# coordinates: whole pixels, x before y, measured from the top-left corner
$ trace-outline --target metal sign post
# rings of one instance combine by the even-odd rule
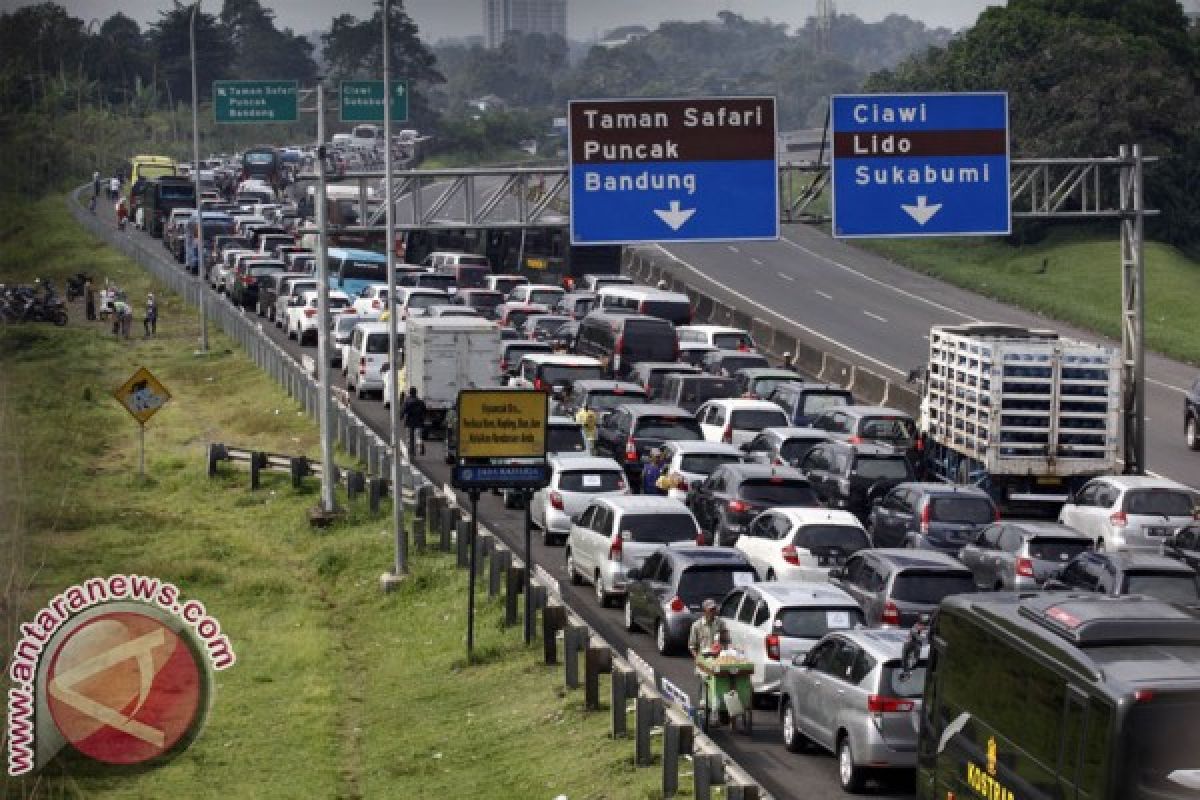
[[[196,253],[197,283],[204,280],[204,260],[203,223],[201,197],[201,184],[198,133],[198,97],[195,40],[195,21],[201,3],[197,0],[192,9],[190,17],[189,37],[191,57],[193,148],[195,176],[196,228]],[[200,321],[201,328],[198,355],[208,355],[209,345],[206,299],[207,292],[202,289],[199,293]]]
[[[327,515],[335,513],[333,448],[330,401],[328,270],[328,236],[326,199],[324,87],[319,81],[316,88],[317,102],[317,138],[318,156],[317,207],[318,243],[317,256],[318,278],[318,330],[319,422],[321,434],[322,478],[320,510]]]
[[[469,578],[467,624],[467,663],[471,662],[473,657],[475,588],[477,569],[476,543],[478,528],[478,512],[479,490],[468,491],[471,508],[470,537],[469,546]]]
[[[533,491],[526,489],[523,493],[524,515],[524,544],[525,552],[524,589],[524,642],[527,646],[533,642],[534,615],[531,600],[531,577],[534,566],[534,561],[531,544],[532,534],[532,526],[531,507]]]
[[[138,472],[141,479],[145,479],[145,425],[148,420],[172,398],[168,389],[151,373],[142,366],[125,382],[113,392],[115,398],[139,424],[139,465]]]

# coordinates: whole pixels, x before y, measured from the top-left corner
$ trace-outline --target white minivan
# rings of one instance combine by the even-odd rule
[[[375,321],[358,323],[354,329],[345,357],[346,389],[360,398],[368,391],[384,391],[384,374],[381,369],[388,359],[388,344],[389,328],[386,323]]]

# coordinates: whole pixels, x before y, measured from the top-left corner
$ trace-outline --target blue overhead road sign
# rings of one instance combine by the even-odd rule
[[[726,241],[779,238],[779,221],[775,103],[774,97],[729,97],[721,98],[572,101],[569,105],[570,215],[572,245],[586,245],[645,242]]]
[[[960,235],[1003,235],[1011,232],[1007,93],[999,92],[974,93],[873,95],[835,95],[832,99],[833,160],[833,230],[836,237],[902,237]]]

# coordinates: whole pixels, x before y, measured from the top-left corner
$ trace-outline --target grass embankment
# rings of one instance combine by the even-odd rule
[[[1060,227],[1038,243],[1015,247],[1000,238],[857,239],[852,243],[921,273],[1007,303],[1117,339],[1120,335],[1122,275],[1119,232],[1114,225],[1111,235]],[[1173,247],[1157,242],[1145,243],[1146,304],[1145,333],[1149,349],[1194,364],[1200,364],[1200,316],[1195,313],[1196,298],[1200,296],[1200,264]],[[830,214],[829,193],[821,193],[809,210],[816,213]],[[796,188],[804,184],[797,178]]]
[[[415,558],[412,576],[396,594],[382,595],[375,581],[392,559],[388,517],[369,519],[363,506],[352,509],[345,523],[323,534],[309,529],[304,511],[316,503],[316,487],[294,492],[286,476],[269,476],[263,489],[251,494],[246,470],[233,467],[213,481],[205,476],[203,448],[210,439],[276,452],[317,454],[317,433],[300,409],[219,334],[212,336],[213,357],[195,358],[196,316],[173,297],[164,296],[158,338],[117,341],[98,323],[86,323],[77,304],[69,327],[11,326],[0,330],[0,547],[5,554],[4,649],[10,653],[16,628],[57,592],[88,577],[131,572],[172,581],[219,621],[237,653],[237,664],[217,676],[217,695],[207,726],[193,746],[163,767],[116,777],[74,759],[55,762],[37,779],[4,779],[6,797],[201,797],[224,798],[363,797],[618,798],[654,796],[659,771],[633,769],[631,744],[608,739],[606,713],[583,714],[581,695],[563,693],[561,673],[539,664],[540,647],[526,650],[517,631],[500,628],[501,608],[480,593],[477,629],[478,665],[464,666],[465,576],[444,555]],[[60,278],[85,267],[128,288],[135,301],[151,288],[143,272],[75,229],[57,197],[28,207],[6,205],[0,217],[0,281],[30,280],[35,273]],[[140,364],[149,367],[173,393],[173,400],[147,425],[147,482],[136,478],[136,426],[109,394]]]

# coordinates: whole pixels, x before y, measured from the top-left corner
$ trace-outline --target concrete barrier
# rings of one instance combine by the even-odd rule
[[[821,380],[848,387],[852,381],[855,365],[834,356],[826,354],[822,371],[818,376]]]
[[[713,305],[713,311],[710,318],[711,324],[718,325],[729,325],[733,313],[730,307],[720,302],[714,300]]]
[[[697,291],[696,297],[693,302],[694,304],[694,317],[697,324],[711,320],[713,312],[714,302],[712,298]]]
[[[818,377],[825,365],[825,352],[805,342],[797,340],[795,347],[792,351],[794,368],[810,376]]]
[[[749,330],[757,345],[760,351],[769,354],[779,356],[782,354],[774,348],[775,330],[764,319],[754,317],[748,330]]]
[[[872,372],[859,367],[856,371],[854,386],[854,396],[861,402],[872,404],[881,404],[888,390],[888,381]]]
[[[731,314],[732,326],[747,331],[751,329],[753,319],[751,315],[737,310],[733,309]]]
[[[919,417],[921,400],[919,393],[910,387],[889,383],[886,404],[892,407],[906,412],[915,418]]]

